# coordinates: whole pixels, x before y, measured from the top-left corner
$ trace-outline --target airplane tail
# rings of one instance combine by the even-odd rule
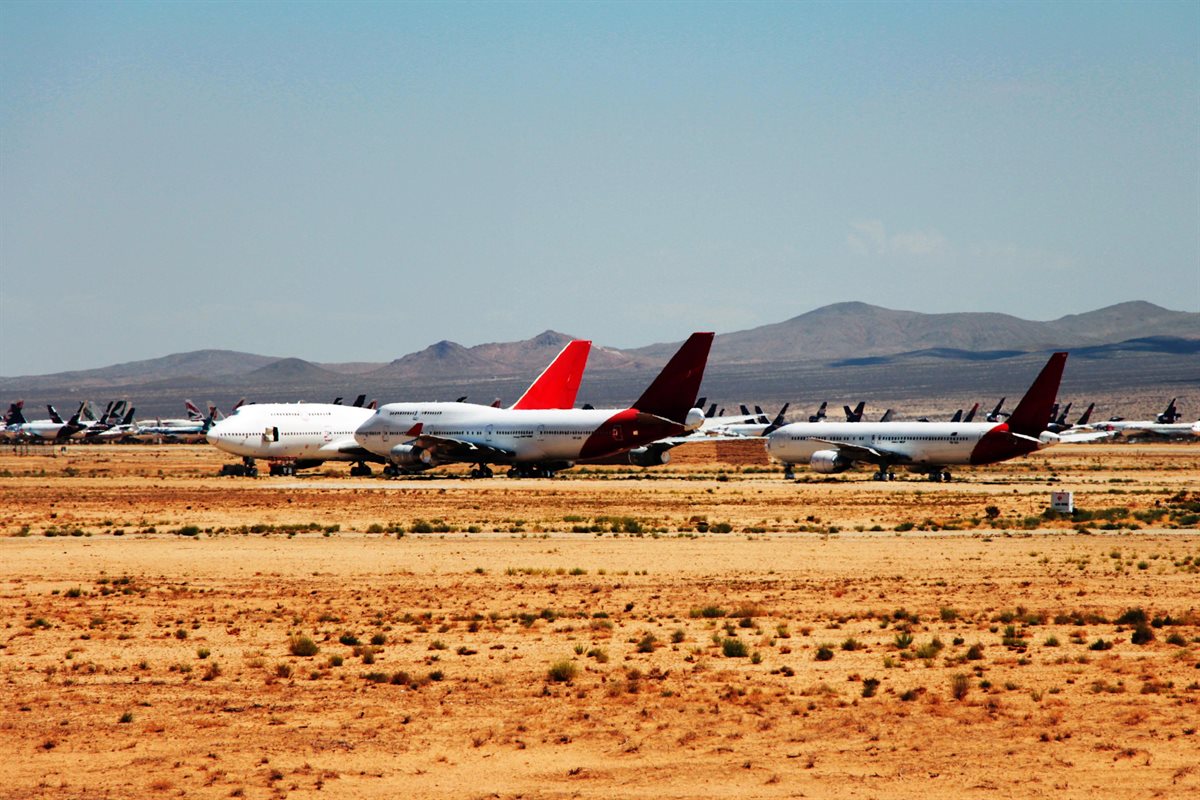
[[[53,405],[48,404],[47,407],[49,415],[51,421],[57,424],[63,424],[63,420]]]
[[[332,402],[332,405],[342,405],[343,397],[341,396],[336,396]]]
[[[681,423],[685,421],[699,390],[714,335],[711,331],[692,334],[671,359],[633,406],[636,410]]]
[[[1178,421],[1183,416],[1177,412],[1176,403],[1177,398],[1172,398],[1163,413],[1158,416],[1157,421],[1166,424],[1172,424]]]
[[[1090,417],[1095,406],[1093,401],[1087,408],[1076,423],[1076,426],[1082,426],[1088,424]]]
[[[1002,410],[1003,405],[1007,397],[1002,397],[991,412],[987,415],[986,420],[989,422],[999,422],[1002,416],[1005,416]]]
[[[25,424],[27,421],[23,414],[23,400],[11,404],[4,421],[6,425],[18,425]]]
[[[1068,354],[1067,352],[1057,352],[1052,355],[1009,417],[1007,423],[1011,432],[1037,438],[1046,428],[1046,423],[1051,417],[1051,407],[1057,394]]]
[[[703,409],[705,406],[708,397],[701,397],[697,398],[694,408],[695,407]]]
[[[366,401],[366,394],[359,394],[356,398],[353,404],[354,407],[362,407]]]
[[[761,435],[764,437],[781,427],[785,424],[785,415],[790,404],[789,403],[785,403],[776,416],[764,430]]]
[[[963,409],[958,409],[949,421],[953,423],[957,423],[963,421]]]
[[[892,421],[893,416],[894,412],[892,408],[888,408],[880,418],[880,422],[888,422]]]
[[[134,424],[134,420],[135,408],[131,406],[126,413],[120,424],[123,425],[130,425]]]
[[[524,393],[511,408],[516,409],[569,409],[574,406],[591,345],[590,340],[575,340],[568,343],[559,354]]]
[[[717,403],[714,402],[705,413],[705,417],[710,418],[716,416],[717,410]]]
[[[963,421],[968,423],[973,421],[979,409],[980,405],[977,401],[963,418]]]
[[[826,418],[827,401],[823,401],[820,405],[816,413],[810,416],[808,422],[818,422]]]
[[[846,421],[851,422],[860,422],[865,408],[865,401],[860,401],[852,411],[849,406],[844,406],[844,411],[846,415]]]
[[[199,421],[204,419],[204,415],[196,405],[190,400],[185,400],[185,407],[189,419]]]

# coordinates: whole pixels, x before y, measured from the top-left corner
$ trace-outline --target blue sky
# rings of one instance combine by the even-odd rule
[[[736,330],[785,319],[831,302],[854,300],[926,312],[980,310],[1045,320],[1135,298],[1200,311],[1200,3],[688,3],[544,4],[8,3],[0,4],[0,374],[51,373],[211,346],[324,361],[388,360],[444,338],[470,344],[526,338],[550,327],[620,347],[678,339],[695,329]]]

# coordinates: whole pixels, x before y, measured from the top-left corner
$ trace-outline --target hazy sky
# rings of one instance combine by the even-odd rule
[[[1044,320],[1131,299],[1200,311],[1200,3],[517,3],[20,3],[0,2],[0,374],[52,373],[212,346],[323,361],[388,360],[444,338],[467,344],[518,339],[552,328],[621,347],[681,339],[693,329],[731,331],[785,319],[831,302],[854,300],[922,312],[985,310]]]

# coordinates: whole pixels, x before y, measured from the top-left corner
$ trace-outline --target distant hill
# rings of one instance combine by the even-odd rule
[[[297,358],[284,358],[272,362],[249,372],[228,378],[233,381],[252,385],[305,383],[322,384],[345,379],[343,375],[323,368],[313,363]]]
[[[101,368],[44,375],[0,378],[0,389],[7,390],[11,387],[18,387],[26,391],[47,387],[103,388],[135,382],[163,381],[181,378],[243,375],[280,360],[276,357],[227,350],[207,349],[169,355],[159,358],[127,362]]]
[[[1009,375],[1016,366],[1034,367],[1053,348],[1073,351],[1067,379],[1088,387],[1178,384],[1183,393],[1195,390],[1200,381],[1200,314],[1172,311],[1146,302],[1130,302],[1043,323],[995,313],[924,314],[857,303],[840,303],[817,309],[782,322],[716,336],[703,391],[723,401],[794,400],[808,391],[869,391],[873,381],[914,396],[935,396],[957,382],[990,381],[1010,392]],[[227,404],[242,396],[265,400],[321,399],[362,393],[378,399],[450,399],[465,394],[477,398],[513,400],[573,337],[550,329],[526,340],[465,346],[445,340],[387,363],[356,362],[316,364],[299,358],[282,358],[224,350],[202,350],[95,369],[38,376],[0,378],[4,401],[24,397],[32,408],[51,402],[69,404],[86,398],[129,397],[146,413],[175,413],[182,397],[215,398]],[[679,344],[669,342],[628,351],[593,344],[580,402],[629,402],[646,386]]]
[[[894,310],[857,302],[828,305],[782,322],[717,336],[713,344],[712,363],[729,364],[794,361],[859,359],[919,351],[943,349],[962,351],[1035,351],[1112,343],[1135,337],[1162,336],[1200,338],[1200,314],[1172,311],[1144,302],[1125,303],[1049,322],[1028,321],[1007,314],[976,312],[933,314]],[[631,351],[654,359],[668,356],[679,346],[679,342],[658,344]]]
[[[530,339],[506,343],[487,343],[468,348],[454,342],[442,341],[420,351],[395,360],[377,370],[361,374],[362,379],[384,381],[418,379],[424,377],[452,377],[466,375],[496,377],[522,375],[536,378],[574,336],[548,330]],[[588,370],[604,370],[643,366],[652,363],[651,359],[632,355],[620,350],[593,345],[588,362]]]

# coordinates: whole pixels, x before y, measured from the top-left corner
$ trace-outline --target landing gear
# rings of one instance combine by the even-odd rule
[[[398,467],[392,464],[388,464],[384,466],[382,471],[385,477],[391,478],[395,478],[400,475],[400,471]]]
[[[494,474],[489,465],[485,464],[481,464],[470,471],[470,478],[490,478],[494,476]]]
[[[895,480],[895,475],[894,471],[881,469],[872,476],[875,481],[888,481]]]
[[[952,474],[948,471],[936,471],[928,473],[928,480],[935,482],[948,482],[952,480]]]
[[[349,473],[351,477],[370,477],[373,473],[372,469],[364,462],[359,462],[353,466],[352,466]]]
[[[794,465],[789,463],[784,463],[784,471],[783,473],[784,479],[789,481],[795,479]]]
[[[273,476],[294,476],[296,472],[295,465],[284,463],[271,463],[269,466],[269,474]]]

